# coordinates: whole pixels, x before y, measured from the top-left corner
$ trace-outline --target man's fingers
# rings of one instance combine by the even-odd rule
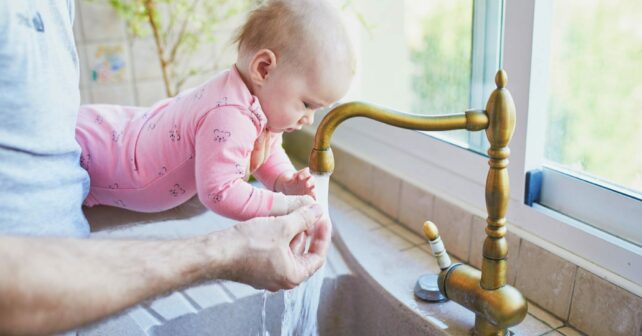
[[[301,256],[299,260],[303,268],[306,275],[306,279],[313,275],[323,265],[325,261],[325,257],[315,254],[311,254],[309,253]]]
[[[314,199],[311,197],[307,195],[302,195],[300,196],[296,196],[297,198],[297,209],[308,205],[316,203]]]
[[[286,228],[290,239],[299,233],[311,228],[319,219],[323,214],[323,210],[321,206],[315,203],[298,208],[298,209],[287,215],[279,218],[281,220],[285,221]],[[306,197],[311,199],[311,197],[307,196]]]
[[[301,255],[303,254],[305,250],[306,240],[306,233],[302,232],[298,234],[291,240],[290,244],[290,248],[295,255]]]
[[[327,217],[323,217],[321,220],[317,221],[313,235],[310,245],[308,254],[316,254],[321,257],[325,257],[328,248],[331,240],[331,222]]]

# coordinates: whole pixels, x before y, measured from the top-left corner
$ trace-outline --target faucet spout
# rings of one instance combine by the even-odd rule
[[[334,169],[334,161],[330,146],[330,140],[336,129],[343,121],[355,117],[364,117],[394,126],[413,130],[430,131],[441,131],[459,129],[464,129],[472,131],[479,131],[487,128],[489,121],[488,117],[484,110],[471,110],[461,114],[429,116],[405,113],[383,108],[360,102],[351,102],[337,106],[329,112],[318,126],[314,141],[314,146],[310,158],[309,165],[311,170],[317,173],[331,173]]]

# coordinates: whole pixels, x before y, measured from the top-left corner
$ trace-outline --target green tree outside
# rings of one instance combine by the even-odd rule
[[[551,48],[549,97],[546,158],[572,170],[582,172],[598,179],[605,179],[626,188],[642,193],[642,115],[640,111],[642,104],[642,28],[639,22],[642,12],[642,2],[631,0],[593,0],[580,2],[554,1],[553,36]]]
[[[421,19],[421,42],[410,46],[410,56],[413,69],[412,85],[413,93],[412,112],[430,115],[462,113],[469,108],[471,65],[473,1],[469,0],[448,2],[433,1],[430,9],[426,16]],[[468,140],[466,131],[451,131],[447,133],[451,138],[464,143]]]

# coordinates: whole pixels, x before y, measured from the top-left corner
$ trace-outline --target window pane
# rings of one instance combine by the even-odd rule
[[[429,115],[453,113],[461,113],[469,108],[470,92],[473,0],[439,1],[406,0],[406,33],[411,65],[412,105],[412,112]],[[466,144],[468,137],[466,131],[447,132],[447,137]]]
[[[359,61],[360,90],[356,98],[402,111],[428,115],[461,113],[470,108],[471,57],[473,8],[473,0],[456,0],[452,1],[432,0],[390,0],[368,1],[357,1],[355,7],[363,23],[359,40]],[[468,134],[464,131],[440,132],[438,134],[465,145],[468,141]]]
[[[642,26],[639,21],[642,16],[642,2],[637,0],[592,0],[579,2],[571,1],[554,1],[551,47],[548,122],[546,145],[546,157],[551,163],[598,180],[606,180],[639,195],[642,190],[642,117],[640,110],[642,103]]]

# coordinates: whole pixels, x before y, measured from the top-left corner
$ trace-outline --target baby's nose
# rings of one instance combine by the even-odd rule
[[[312,115],[308,116],[305,116],[298,122],[302,125],[312,125],[314,121],[314,116]]]

